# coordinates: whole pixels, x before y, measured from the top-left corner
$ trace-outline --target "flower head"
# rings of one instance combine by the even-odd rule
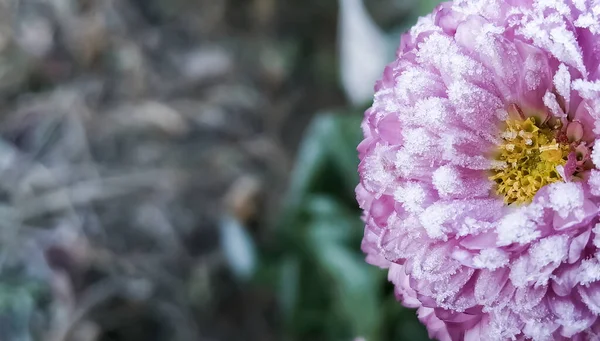
[[[395,285],[397,296],[405,306],[418,308],[418,315],[433,337],[442,340],[600,340],[600,148],[593,148],[600,136],[600,0],[461,0],[440,5],[432,14],[422,18],[401,40],[396,60],[388,66],[377,85],[374,102],[363,120],[364,141],[359,145],[361,181],[356,190],[366,225],[362,247],[369,262],[389,269],[389,279]]]

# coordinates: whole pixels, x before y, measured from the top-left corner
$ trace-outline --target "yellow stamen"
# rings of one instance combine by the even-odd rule
[[[517,120],[508,120],[506,130],[502,135],[504,142],[499,148],[497,160],[501,161],[502,165],[493,170],[490,179],[496,182],[496,194],[503,196],[507,204],[516,203],[520,204],[530,202],[537,191],[545,185],[562,180],[556,169],[560,165],[565,165],[570,149],[568,145],[558,143],[555,138],[554,131],[548,127],[536,125],[534,118],[530,118],[523,121]]]

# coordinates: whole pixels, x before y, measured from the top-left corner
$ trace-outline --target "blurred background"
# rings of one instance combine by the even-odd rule
[[[267,0],[0,0],[0,341],[131,341],[324,340],[411,341],[428,340],[413,311],[399,306],[384,271],[366,264],[359,247],[363,228],[353,192],[358,180],[356,147],[361,139],[360,120],[372,97],[374,83],[393,56],[401,34],[438,3],[432,0]]]

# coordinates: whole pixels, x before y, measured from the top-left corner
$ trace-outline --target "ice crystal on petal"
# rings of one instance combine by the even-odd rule
[[[406,142],[403,147],[405,151],[411,154],[415,155],[421,155],[427,152],[430,152],[433,147],[434,147],[433,140],[431,137],[429,132],[424,128],[418,128],[414,129],[406,129],[403,133],[404,138]]]
[[[570,102],[571,82],[571,77],[567,67],[561,63],[558,70],[554,76],[553,81],[556,89],[558,93],[564,100],[567,104]]]
[[[427,208],[420,216],[420,221],[430,238],[447,240],[446,234],[449,229],[445,224],[449,221],[453,220],[457,213],[454,205],[447,203],[435,203]]]
[[[598,224],[596,224],[592,230],[592,231],[594,234],[593,242],[594,246],[595,246],[600,249],[600,223]]]
[[[460,178],[460,173],[455,167],[449,166],[442,166],[434,171],[432,177],[433,177],[432,181],[434,186],[442,197],[454,195],[460,193],[464,187],[464,185]]]
[[[425,99],[424,99],[417,102],[414,108],[414,119],[418,124],[422,124],[433,127],[437,127],[442,126],[446,123],[448,114],[449,112],[447,100],[439,97],[430,97]]]
[[[424,100],[433,94],[438,95],[442,95],[445,89],[439,85],[439,76],[430,70],[416,67],[409,67],[396,78],[396,85],[394,89],[398,102],[405,105],[413,104],[415,100],[420,101]]]
[[[573,81],[573,88],[579,92],[579,95],[586,99],[593,99],[598,100],[598,94],[600,91],[600,80],[593,81],[588,81],[581,79],[577,79]]]
[[[595,319],[587,309],[582,309],[575,304],[574,302],[564,298],[554,298],[550,303],[555,313],[558,317],[557,322],[562,325],[561,335],[570,338],[588,328]]]
[[[476,235],[480,233],[491,229],[495,226],[494,224],[484,220],[478,220],[471,217],[466,217],[462,223],[456,234],[459,236]]]
[[[389,148],[383,145],[377,145],[375,148],[373,153],[365,159],[365,167],[364,178],[375,185],[373,187],[369,186],[378,193],[378,196],[382,194],[394,182],[395,178],[392,168],[395,164],[390,159],[388,154]]]
[[[529,257],[525,255],[520,257],[520,258],[513,262],[512,267],[510,273],[510,279],[512,284],[517,288],[521,287],[525,287],[532,278],[532,275],[528,267],[529,265]]]
[[[527,56],[524,63],[524,67],[525,71],[524,78],[527,90],[532,91],[536,90],[541,84],[543,80],[539,72],[534,71],[543,69],[544,65],[543,61],[540,55],[531,54]]]
[[[581,264],[580,271],[578,275],[578,282],[581,284],[586,285],[596,281],[600,280],[600,263],[597,258],[591,258],[582,261]]]
[[[588,0],[575,0],[573,1],[576,8],[577,9],[580,11],[585,11],[587,8],[586,1]]]
[[[506,265],[509,261],[507,253],[499,249],[492,248],[490,249],[485,249],[481,250],[479,254],[474,257],[474,266],[478,268],[484,268],[488,269],[493,270],[500,268]]]
[[[551,92],[546,92],[546,93],[543,98],[543,101],[546,106],[551,112],[555,116],[560,117],[564,116],[564,114],[557,99],[555,94]]]
[[[414,182],[411,182],[398,186],[394,194],[394,197],[397,202],[401,203],[406,210],[412,212],[419,212],[423,210],[423,205],[426,199],[427,193],[421,184]]]
[[[416,37],[420,35],[421,33],[434,32],[441,31],[440,27],[435,25],[433,18],[429,16],[424,16],[426,17],[420,17],[415,25],[411,28],[410,32],[411,36]]]
[[[584,198],[584,194],[580,184],[570,182],[568,183],[556,183],[549,185],[549,193],[550,204],[555,211],[563,218],[567,217],[569,213],[583,205]]]
[[[588,182],[588,186],[589,184],[591,194],[596,196],[600,196],[600,171],[594,170],[592,170],[589,177]]]
[[[569,31],[566,26],[561,17],[557,15],[552,15],[547,17],[538,17],[525,24],[521,32],[527,37],[533,40],[535,45],[539,47],[548,49],[558,60],[566,64],[574,67],[587,76],[587,72],[583,63],[582,51],[578,45],[573,32]],[[553,24],[557,26],[552,27],[547,27]]]
[[[595,148],[592,152],[591,156],[593,163],[597,166],[595,167],[600,167],[600,148]],[[595,143],[600,146],[600,144],[598,140]]]
[[[559,264],[565,260],[566,260],[568,253],[568,248],[569,238],[564,235],[556,235],[545,238],[541,240],[531,248],[529,252],[533,261],[537,264],[535,265],[542,267],[552,263]]]
[[[550,326],[542,321],[534,320],[529,320],[526,324],[523,330],[524,334],[529,337],[534,341],[550,341],[554,340],[553,333],[558,329],[559,325],[555,323],[551,323]]]
[[[507,309],[500,310],[494,313],[495,318],[491,320],[489,328],[489,339],[497,341],[514,339],[516,335],[520,334],[521,330],[517,319],[516,319],[511,315],[514,314]]]
[[[547,9],[554,10],[562,15],[569,16],[570,12],[569,6],[562,0],[537,0],[534,6],[538,12],[542,12]]]
[[[590,30],[593,34],[597,34],[600,33],[600,26],[598,23],[598,17],[593,15],[592,13],[588,13],[586,14],[581,16],[574,22],[575,26],[582,28],[586,28]]]
[[[508,245],[512,243],[526,244],[531,242],[540,237],[541,233],[538,229],[538,225],[543,213],[543,209],[535,204],[533,204],[527,207],[522,207],[512,212],[505,215],[500,221],[497,228],[498,238],[498,245]]]
[[[579,291],[583,301],[588,308],[596,315],[600,315],[600,291],[597,287],[593,288],[587,287],[580,287],[578,291]]]

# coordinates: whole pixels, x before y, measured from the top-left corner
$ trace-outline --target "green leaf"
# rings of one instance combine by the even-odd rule
[[[377,270],[367,265],[362,257],[348,247],[341,245],[333,244],[319,248],[317,254],[320,264],[330,275],[337,297],[338,309],[348,320],[355,335],[362,335],[371,340],[378,340],[380,318],[378,281],[382,278],[376,274]],[[314,228],[319,228],[317,224]]]
[[[337,115],[331,116],[331,120],[332,128],[330,137],[329,152],[340,176],[341,176],[346,186],[346,190],[353,193],[356,186],[359,180],[357,170],[359,161],[356,148],[362,139],[361,123],[362,119],[362,114],[349,112],[344,115]]]
[[[22,287],[18,287],[2,284],[0,287],[0,340],[28,341],[32,340],[29,328],[30,321],[35,308],[35,301],[34,296],[37,291],[37,286],[24,284]]]
[[[366,337],[370,340],[379,340],[381,318],[380,314],[381,294],[380,290],[383,273],[366,263],[363,256],[356,246],[348,245],[348,237],[352,232],[352,226],[356,227],[357,217],[344,212],[337,207],[333,199],[318,198],[315,203],[321,203],[328,214],[318,214],[313,216],[314,219],[309,226],[309,234],[307,242],[311,247],[318,265],[328,274],[335,297],[338,311],[347,321],[354,335],[361,335]]]
[[[362,115],[357,112],[319,114],[311,124],[301,144],[286,201],[278,247],[280,258],[276,262],[279,271],[278,290],[280,304],[285,315],[291,337],[302,339],[346,340],[360,335],[371,341],[385,340],[391,331],[385,307],[390,298],[382,292],[386,278],[384,272],[366,263],[359,246],[362,233],[362,224],[354,200],[354,189],[359,180],[357,175],[358,161],[356,148],[362,138],[360,126]],[[413,316],[405,321],[408,328],[401,333],[402,337],[419,336],[422,329],[412,330],[415,325],[414,311],[406,311]],[[403,323],[404,319],[392,322],[393,327]],[[392,297],[393,304],[399,306]]]
[[[321,195],[311,195],[306,202],[306,212],[309,215],[313,225],[318,224],[322,225],[321,228],[310,231],[318,236],[312,235],[317,240],[328,240],[338,242],[349,242],[355,237],[362,235],[362,222],[357,213],[349,209],[333,196]]]
[[[284,215],[289,220],[293,220],[304,200],[309,193],[319,191],[318,183],[328,174],[341,179],[342,187],[346,194],[352,194],[358,182],[357,168],[358,160],[356,148],[361,139],[362,134],[360,129],[361,115],[355,112],[349,112],[341,114],[318,114],[308,128],[300,146],[294,170],[291,177],[291,182],[286,201]]]
[[[312,122],[308,128],[301,143],[297,157],[294,169],[292,173],[290,186],[287,194],[286,211],[298,209],[306,194],[310,191],[311,185],[313,185],[323,169],[328,155],[328,149],[326,148],[328,132],[331,128],[329,121],[320,117]]]
[[[425,15],[432,12],[434,8],[442,2],[443,1],[437,0],[421,0],[418,7],[417,8],[417,15],[420,16]]]
[[[292,316],[293,310],[297,303],[299,294],[300,270],[300,262],[298,258],[293,256],[288,256],[281,262],[279,286],[279,299],[284,313],[288,319]]]

